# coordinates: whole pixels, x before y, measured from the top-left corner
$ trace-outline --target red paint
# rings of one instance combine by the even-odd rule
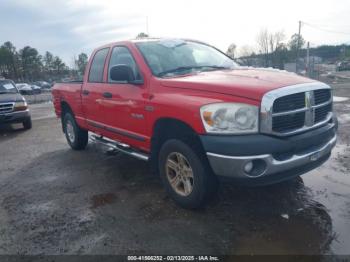
[[[95,50],[91,57],[99,50],[106,47],[110,48],[104,68],[104,83],[87,83],[91,60],[88,63],[82,84],[70,83],[60,83],[55,85],[53,89],[54,103],[57,116],[61,115],[61,101],[66,102],[71,108],[79,125],[84,128],[110,138],[124,142],[145,151],[149,151],[154,124],[161,118],[173,118],[181,121],[192,127],[193,130],[199,134],[205,133],[200,114],[200,107],[209,103],[224,102],[240,102],[259,106],[262,96],[268,91],[288,85],[311,82],[311,80],[289,73],[253,68],[204,72],[193,75],[180,76],[165,79],[153,76],[149,68],[135,45],[135,41],[126,41],[106,45]],[[142,74],[144,81],[144,85],[118,84],[106,83],[109,60],[112,48],[117,45],[126,46],[131,51]],[[88,124],[86,120],[90,120],[102,126],[117,130],[118,132],[107,131]],[[114,98],[106,99],[101,95],[105,92],[111,92]],[[136,139],[120,134],[125,132],[142,139]],[[89,91],[89,95],[86,96],[82,94],[83,89]]]

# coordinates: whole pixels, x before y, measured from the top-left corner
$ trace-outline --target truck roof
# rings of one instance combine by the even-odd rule
[[[175,38],[167,37],[169,38],[153,37],[144,37],[146,38],[134,39],[124,40],[113,42],[97,47],[95,50],[98,50],[104,48],[109,47],[120,44],[128,45],[126,44],[145,42],[150,42],[164,40],[175,40],[173,39],[179,40],[195,42],[200,43],[211,46],[211,45],[208,44],[202,41],[197,40],[193,39],[179,38]]]

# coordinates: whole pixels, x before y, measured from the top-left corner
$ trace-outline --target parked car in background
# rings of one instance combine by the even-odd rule
[[[17,83],[16,86],[18,90],[21,93],[19,94],[26,95],[32,95],[34,93],[32,88],[29,84],[25,83]]]
[[[45,81],[37,81],[33,83],[33,84],[45,89],[49,89],[53,86],[51,84]]]
[[[0,80],[0,124],[18,123],[22,123],[25,129],[31,129],[32,125],[31,117],[25,98],[20,94],[13,81],[9,80]]]
[[[337,70],[340,71],[349,71],[350,69],[350,61],[341,61],[343,62],[339,62],[337,65]]]
[[[43,89],[39,86],[37,85],[33,85],[33,84],[29,86],[32,88],[33,94],[40,94],[41,93],[41,89]]]

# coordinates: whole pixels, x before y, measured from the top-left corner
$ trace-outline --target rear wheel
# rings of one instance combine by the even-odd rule
[[[72,149],[76,150],[80,150],[85,149],[86,146],[88,142],[88,131],[81,129],[77,124],[72,114],[68,112],[64,115],[63,122],[64,132],[67,140]]]
[[[210,168],[202,154],[179,139],[172,139],[165,142],[161,148],[159,154],[159,169],[162,181],[168,194],[181,206],[185,208],[199,208],[206,204],[216,191],[218,184],[216,179],[212,173]]]

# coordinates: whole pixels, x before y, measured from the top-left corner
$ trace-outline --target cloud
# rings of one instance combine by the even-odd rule
[[[90,54],[93,49],[102,44],[114,41],[133,38],[140,32],[145,32],[148,24],[149,31],[152,36],[183,37],[202,40],[225,50],[232,42],[239,46],[248,45],[254,46],[256,36],[260,29],[265,27],[272,31],[283,29],[288,37],[297,32],[298,20],[319,24],[325,24],[335,31],[350,31],[349,27],[345,26],[350,10],[350,2],[346,0],[295,0],[292,5],[290,1],[269,0],[261,1],[257,0],[243,1],[222,0],[218,1],[184,0],[171,1],[165,0],[130,0],[126,1],[104,0],[67,0],[63,1],[39,0],[13,0],[9,1],[0,1],[0,43],[10,40],[19,48],[29,45],[35,47],[42,53],[49,51],[62,57],[66,63],[70,64],[73,56],[83,52]],[[326,43],[332,44],[350,42],[350,36],[325,32],[304,25],[302,32],[305,39],[315,45]]]
[[[135,37],[138,33],[144,29],[144,19],[138,15],[124,13],[126,14],[111,15],[112,10],[106,10],[93,3],[89,4],[82,4],[78,1],[28,1],[22,1],[17,0],[9,2],[0,2],[0,43],[10,40],[19,48],[29,45],[38,49],[41,54],[47,51],[51,52],[62,57],[66,63],[71,64],[73,56],[83,52],[90,53],[99,44]]]

